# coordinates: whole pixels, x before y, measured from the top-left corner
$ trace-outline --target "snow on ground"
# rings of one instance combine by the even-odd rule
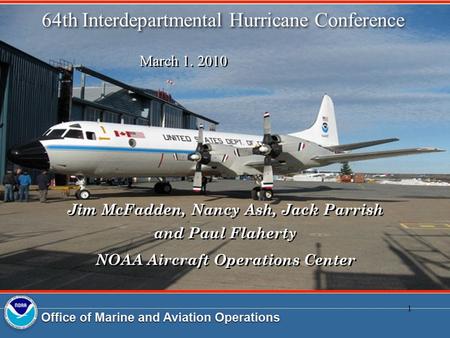
[[[438,181],[433,182],[433,181],[428,182],[426,181],[421,180],[421,179],[414,178],[412,179],[402,179],[398,181],[388,180],[382,180],[377,182],[380,184],[388,184],[405,185],[426,186],[450,186],[450,183]]]

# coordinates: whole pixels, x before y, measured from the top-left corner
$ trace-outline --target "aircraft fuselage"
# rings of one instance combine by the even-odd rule
[[[194,153],[197,142],[197,130],[153,127],[145,126],[83,121],[63,123],[52,127],[39,141],[45,149],[48,156],[49,169],[57,173],[64,174],[100,177],[157,176],[191,176],[195,170],[195,163],[187,159],[187,155]],[[261,143],[261,136],[210,131],[204,131],[205,143],[210,144],[214,147],[222,147],[227,149],[230,161],[232,156],[229,149],[253,147]],[[286,167],[280,170],[274,169],[275,172],[283,173],[294,172],[318,164],[308,160],[308,153],[329,153],[326,149],[304,140],[309,143],[307,151],[298,151],[294,157],[297,157],[295,167]],[[233,172],[237,175],[256,175],[262,172],[256,168],[248,167],[243,161],[241,165],[235,165]],[[220,174],[219,170],[212,164],[204,169],[206,174]],[[252,155],[245,158],[245,162],[254,162],[261,161],[262,155]],[[65,130],[59,137],[51,137],[55,130]],[[68,130],[75,130],[70,133],[77,134],[80,138],[71,137]],[[287,135],[281,138],[301,140]],[[80,128],[73,127],[78,125]]]

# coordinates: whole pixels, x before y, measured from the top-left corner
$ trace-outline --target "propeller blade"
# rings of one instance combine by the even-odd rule
[[[264,115],[264,121],[263,125],[264,131],[264,136],[272,134],[271,133],[271,129],[270,114],[269,112],[265,112]],[[269,142],[263,142],[267,144]]]
[[[192,161],[199,161],[201,158],[201,153],[203,149],[203,144],[204,140],[203,133],[203,124],[200,124],[198,128],[198,135],[197,144],[195,152],[192,153],[188,155],[188,159]]]
[[[261,188],[264,189],[273,189],[273,169],[271,163],[271,158],[270,156],[266,156],[264,160],[263,180],[262,180],[261,184]]]
[[[202,191],[201,190],[202,184],[202,175],[201,166],[203,166],[199,163],[196,164],[196,169],[193,182],[193,191],[198,192]]]
[[[202,148],[204,142],[204,138],[203,134],[204,128],[203,124],[200,124],[198,130],[197,150],[198,151],[200,151]]]

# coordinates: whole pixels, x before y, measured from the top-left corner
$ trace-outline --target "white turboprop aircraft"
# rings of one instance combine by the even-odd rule
[[[272,135],[269,112],[264,114],[264,136],[205,131],[201,125],[199,130],[174,129],[137,125],[79,121],[68,122],[53,126],[38,139],[30,143],[11,149],[8,154],[10,161],[23,166],[40,169],[49,169],[56,173],[86,177],[157,177],[194,176],[193,191],[200,191],[202,183],[202,175],[214,175],[228,177],[251,174],[259,185],[252,190],[252,198],[271,199],[273,195],[273,174],[294,174],[307,168],[325,166],[329,164],[431,152],[444,151],[436,148],[414,148],[384,151],[351,153],[351,150],[397,141],[393,138],[341,145],[339,143],[333,101],[325,94],[315,123],[307,130],[286,135]],[[155,184],[155,192],[160,193],[171,193],[170,183],[162,181]],[[87,199],[91,196],[82,180],[76,198]]]

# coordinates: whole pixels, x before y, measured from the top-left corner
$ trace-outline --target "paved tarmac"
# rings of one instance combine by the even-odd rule
[[[48,204],[37,202],[37,192],[32,193],[32,200],[28,203],[0,203],[0,289],[7,289],[205,289],[256,289],[260,290],[351,289],[450,289],[450,187],[401,186],[370,184],[348,184],[309,182],[277,182],[275,199],[266,204],[278,217],[243,215],[249,206],[264,207],[266,202],[249,200],[252,181],[223,180],[208,184],[208,195],[193,195],[190,182],[175,182],[172,195],[155,195],[151,188],[143,185],[129,189],[122,187],[92,187],[93,199],[81,202],[85,207],[96,207],[97,216],[70,216],[66,213],[78,202],[72,197],[64,199],[60,191],[50,191]],[[129,202],[144,207],[152,204],[178,208],[186,214],[185,218],[174,216],[100,216],[104,203],[122,206]],[[158,257],[199,257],[204,253],[210,258],[209,265],[198,269],[194,266],[180,266],[175,262],[162,266],[145,265],[154,254]],[[322,216],[327,205],[346,208],[379,205],[383,212],[383,216],[337,216],[331,211],[329,216]],[[240,208],[240,214],[233,219],[227,216],[191,216],[195,203],[209,207]],[[95,266],[99,258],[117,252],[123,259],[129,253],[131,262],[140,256],[144,265]],[[245,227],[247,231],[260,229],[258,234],[278,234],[278,239],[230,239],[232,227]],[[347,260],[338,260],[339,266],[307,265],[305,258],[329,257],[336,264],[336,255]],[[287,208],[289,204],[310,213],[319,210],[319,216],[282,216],[281,211]],[[224,238],[216,239],[187,238],[191,230],[199,228],[205,237],[225,233]],[[155,235],[179,234],[180,229],[184,230],[183,239],[157,239]],[[250,266],[232,266],[229,270],[215,261],[219,257],[229,263],[244,263]],[[283,257],[294,266],[276,266]],[[265,263],[273,266],[253,266],[261,263],[264,256],[273,262]],[[288,242],[288,235],[296,232],[296,238]],[[238,257],[250,258],[243,262],[239,262]],[[295,256],[301,264],[296,266]]]

